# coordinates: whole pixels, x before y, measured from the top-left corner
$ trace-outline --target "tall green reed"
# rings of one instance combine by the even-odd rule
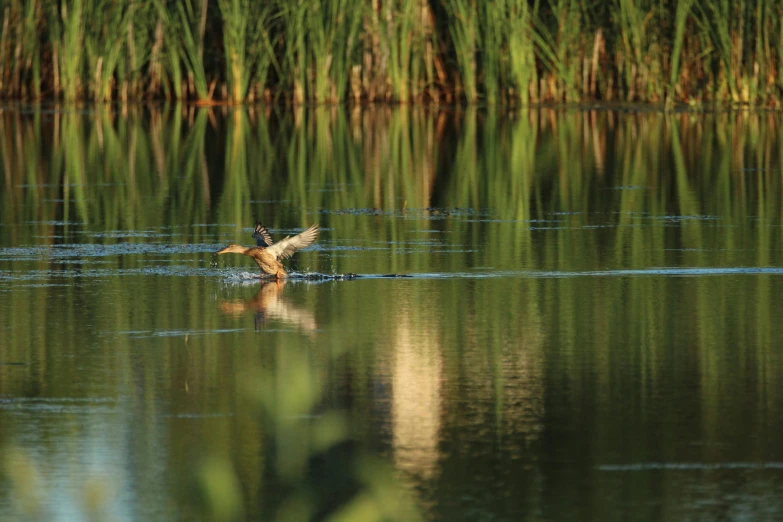
[[[84,43],[88,74],[92,79],[92,98],[97,102],[112,100],[112,88],[120,61],[126,48],[128,31],[134,12],[133,4],[126,9],[119,3],[99,1],[94,2],[89,7],[90,12],[101,12],[102,16],[95,21],[85,20],[86,26]]]
[[[491,105],[495,105],[501,101],[501,92],[507,83],[506,75],[505,58],[507,51],[506,43],[510,36],[506,34],[504,23],[509,19],[505,0],[497,2],[482,2],[477,6],[480,31],[480,48],[481,82],[484,87],[484,97],[486,102]]]
[[[744,2],[733,3],[726,0],[704,1],[694,3],[694,10],[705,37],[715,49],[717,56],[717,65],[712,67],[711,74],[713,82],[713,87],[717,92],[728,91],[729,100],[736,102],[740,101],[740,94],[738,82],[738,75],[742,57],[742,47],[737,48],[735,44],[738,36],[737,31],[743,31],[742,16],[744,12]]]
[[[622,58],[618,65],[619,71],[623,78],[627,101],[632,101],[638,98],[654,100],[662,95],[660,82],[663,77],[659,74],[655,74],[654,69],[661,64],[657,61],[662,58],[660,47],[655,45],[656,34],[652,28],[656,27],[657,19],[656,12],[657,5],[646,2],[641,2],[630,0],[619,0],[612,15],[614,19],[619,20],[619,39],[622,45]]]
[[[83,0],[75,0],[71,3],[62,3],[59,11],[54,7],[54,14],[49,21],[51,25],[51,38],[56,42],[54,46],[55,50],[53,58],[58,61],[56,66],[59,71],[60,80],[63,96],[66,101],[75,101],[81,94],[81,87],[83,83],[83,54],[84,30],[85,22],[84,17]]]
[[[531,91],[537,80],[536,59],[534,44],[534,39],[531,33],[533,29],[531,22],[536,13],[527,0],[508,0],[507,19],[501,24],[505,26],[504,30],[508,36],[508,49],[509,87],[515,90],[512,100],[518,97],[523,104],[529,104]]]
[[[358,43],[358,29],[363,9],[352,0],[331,0],[322,2],[314,2],[306,15],[306,30],[310,36],[308,40],[310,57],[308,70],[310,99],[318,103],[329,102],[333,103],[344,99],[348,88],[348,75]]]
[[[162,33],[158,29],[159,14],[153,2],[141,2],[131,5],[132,15],[128,22],[126,37],[126,48],[125,59],[120,62],[117,77],[119,96],[124,101],[131,99],[137,100],[149,96],[151,86],[159,81],[159,72],[158,64],[160,48],[163,44]]]
[[[695,0],[684,0],[677,3],[674,19],[674,31],[671,55],[670,70],[666,98],[666,105],[670,108],[673,106],[676,95],[676,91],[682,72],[682,62],[684,55],[685,34],[691,10]]]
[[[290,89],[290,97],[294,103],[301,104],[307,101],[319,103],[336,103],[344,100],[349,90],[349,79],[358,60],[359,32],[365,9],[362,3],[355,0],[310,0],[293,3],[278,1],[275,10],[279,19],[282,38],[276,47],[281,56],[279,71],[285,86]]]
[[[478,99],[478,70],[476,56],[479,37],[479,23],[476,2],[475,0],[445,0],[445,5],[449,12],[449,31],[459,72],[459,82],[457,86],[458,92],[462,92],[468,103],[475,103]]]
[[[536,46],[538,59],[543,63],[546,73],[542,79],[546,84],[539,87],[539,97],[562,101],[574,101],[578,100],[577,74],[584,48],[580,46],[580,36],[584,29],[579,0],[549,0],[547,14],[533,20],[534,30],[531,34]]]
[[[160,11],[159,14],[158,28],[159,34],[164,35],[166,30],[169,30],[168,35],[162,36],[160,40],[165,40],[165,45],[163,49],[161,62],[162,66],[160,72],[165,72],[166,74],[162,74],[160,79],[162,88],[166,99],[169,100],[172,98],[179,100],[185,99],[187,94],[187,90],[184,85],[183,69],[181,64],[180,57],[183,53],[182,46],[176,35],[172,36],[170,29],[174,23],[165,11]]]
[[[381,5],[379,11],[372,12],[372,18],[375,22],[370,31],[376,34],[380,44],[376,51],[377,68],[364,73],[371,74],[384,85],[381,89],[382,99],[404,103],[421,99],[425,89],[425,69],[422,65],[423,53],[431,41],[432,36],[427,21],[427,10],[417,0],[395,0]]]
[[[272,53],[271,44],[268,33],[272,13],[272,9],[269,4],[244,0],[222,0],[218,2],[223,23],[223,41],[225,56],[225,73],[230,102],[241,103],[247,99],[252,85],[255,84],[252,97],[263,90],[274,57]]]
[[[305,102],[307,97],[306,91],[308,82],[308,67],[309,55],[305,37],[308,26],[308,16],[312,16],[310,5],[304,0],[298,0],[294,2],[284,2],[277,0],[276,9],[277,15],[280,19],[282,40],[278,47],[281,54],[281,81],[283,88],[289,92],[290,99],[296,104],[301,104]]]
[[[246,48],[249,2],[238,0],[221,0],[218,2],[223,22],[223,36],[226,59],[226,74],[229,93],[229,98],[236,103],[243,101],[246,96],[250,80],[246,55]]]
[[[39,27],[42,23],[43,9],[39,2],[22,2],[15,0],[4,6],[0,5],[3,17],[0,29],[0,93],[6,92],[8,96],[23,98],[39,98],[41,93],[41,49],[39,39]]]
[[[165,25],[165,30],[168,35],[167,45],[172,48],[168,55],[168,61],[170,76],[175,81],[183,78],[187,78],[189,90],[194,94],[199,101],[210,101],[214,91],[215,84],[208,85],[207,70],[204,60],[204,41],[207,21],[208,5],[207,0],[201,0],[200,6],[196,0],[183,0],[172,5],[164,0],[157,0],[156,6],[159,14]],[[177,98],[182,98],[185,94],[174,85],[173,91],[180,94]],[[184,65],[182,72],[173,70]]]

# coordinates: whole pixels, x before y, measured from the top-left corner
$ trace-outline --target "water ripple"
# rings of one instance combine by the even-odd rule
[[[710,276],[759,275],[783,275],[783,267],[656,267],[643,269],[623,269],[591,271],[523,270],[485,270],[474,272],[433,272],[390,274],[322,274],[313,272],[291,273],[289,280],[319,280],[374,279],[400,277],[420,279],[475,279],[498,278],[565,278],[588,277],[643,277],[647,276],[682,277]],[[147,275],[187,277],[215,277],[233,281],[260,280],[259,272],[238,271],[234,268],[220,268],[174,265],[156,266],[133,268],[98,268],[80,267],[69,270],[63,269],[32,270],[23,272],[4,270],[0,270],[0,281],[38,281],[51,278],[69,279]]]
[[[645,462],[625,464],[609,465],[598,465],[599,471],[622,471],[620,472],[635,471],[666,470],[695,470],[699,471],[704,470],[764,470],[768,469],[783,470],[783,462],[771,461],[773,462],[722,462],[710,463],[688,462]]]
[[[48,246],[33,246],[0,248],[0,259],[17,261],[22,260],[35,260],[43,258],[56,259],[83,258],[113,256],[133,254],[153,254],[168,255],[180,253],[207,253],[216,251],[222,246],[214,244],[197,243],[189,244],[177,244],[173,245],[162,243],[123,243],[113,244],[64,244]]]

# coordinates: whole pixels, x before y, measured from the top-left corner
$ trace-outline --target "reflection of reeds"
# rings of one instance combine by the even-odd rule
[[[6,111],[0,120],[2,157],[3,214],[10,223],[43,219],[38,213],[94,224],[108,229],[206,221],[213,210],[221,221],[249,227],[258,217],[274,228],[302,225],[321,209],[375,209],[386,212],[414,212],[431,207],[488,208],[499,217],[524,221],[545,217],[548,212],[581,208],[599,210],[609,203],[621,211],[612,221],[622,225],[642,218],[634,212],[704,214],[738,217],[749,213],[778,217],[781,202],[774,173],[778,159],[779,131],[775,118],[749,114],[717,114],[696,118],[658,114],[618,116],[608,112],[573,112],[558,117],[550,110],[520,111],[511,120],[471,109],[451,116],[422,109],[372,109],[350,116],[343,111],[324,107],[273,119],[242,109],[230,109],[224,119],[206,109],[154,111],[148,119],[138,110],[119,114],[108,108],[92,114],[57,113],[49,120]],[[282,216],[258,201],[277,200],[297,201],[297,215]],[[345,236],[368,236],[367,221],[343,222]],[[609,175],[621,186],[653,187],[643,190],[598,191]],[[518,244],[520,235],[510,238],[496,237],[496,244]],[[617,230],[618,239],[640,233],[633,228]],[[702,229],[704,224],[695,220],[686,226]],[[44,199],[64,200],[42,206]],[[44,155],[42,143],[51,143]],[[750,165],[753,175],[742,174]]]

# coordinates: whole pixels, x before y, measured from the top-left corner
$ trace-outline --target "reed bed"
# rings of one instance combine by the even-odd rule
[[[38,0],[0,0],[0,99],[108,102],[112,100],[173,99],[203,103],[283,102],[296,104],[353,102],[522,104],[548,102],[613,101],[700,105],[710,103],[779,106],[783,91],[778,65],[783,59],[783,8],[774,0],[728,2],[724,0],[614,0],[603,3],[571,0],[315,0],[253,2],[249,0],[153,0],[73,0],[55,3]]]

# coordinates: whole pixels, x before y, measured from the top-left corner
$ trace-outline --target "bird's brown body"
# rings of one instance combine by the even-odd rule
[[[258,222],[253,236],[257,239],[258,246],[249,248],[240,245],[232,244],[217,252],[217,254],[234,253],[250,256],[256,262],[261,269],[264,276],[274,276],[280,279],[288,276],[280,260],[291,257],[295,252],[308,246],[316,240],[320,231],[318,223],[303,232],[293,237],[287,237],[274,245],[265,227]]]

